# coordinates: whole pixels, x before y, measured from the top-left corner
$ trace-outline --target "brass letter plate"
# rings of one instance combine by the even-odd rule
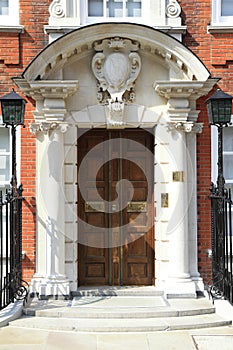
[[[168,208],[169,206],[169,197],[168,193],[161,193],[161,207],[164,208]]]
[[[104,204],[103,202],[93,202],[89,201],[91,202],[85,202],[85,212],[103,212],[105,211]]]
[[[127,206],[127,212],[146,212],[147,210],[147,202],[129,202]]]
[[[174,171],[173,174],[173,182],[184,182],[185,180],[185,175],[184,171]]]

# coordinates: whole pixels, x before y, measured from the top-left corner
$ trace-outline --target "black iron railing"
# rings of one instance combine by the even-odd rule
[[[27,297],[28,283],[22,280],[22,190],[23,192],[22,186],[16,187],[13,186],[4,193],[0,190],[0,309],[4,308],[12,302],[16,300],[22,300]]]
[[[223,190],[212,183],[210,188],[211,194],[211,222],[212,244],[212,283],[210,287],[210,292],[213,298],[225,298],[233,305],[233,258],[232,254],[233,250],[232,241],[232,215],[233,203],[231,197],[231,190],[224,187],[223,185]]]

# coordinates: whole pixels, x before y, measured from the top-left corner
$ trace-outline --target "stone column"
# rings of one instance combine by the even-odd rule
[[[187,186],[188,192],[188,217],[189,221],[188,226],[189,238],[188,236],[189,250],[189,259],[190,273],[191,277],[195,284],[197,292],[204,292],[204,285],[203,280],[200,276],[198,269],[198,255],[197,232],[197,187],[196,183],[197,179],[196,166],[196,134],[202,132],[202,124],[195,124],[191,131],[186,134],[187,142],[187,148],[189,157],[187,161],[188,166],[187,169],[187,174],[188,182]]]
[[[51,295],[56,296],[62,295],[65,296],[69,295],[69,282],[65,275],[65,217],[64,181],[63,174],[64,151],[63,134],[66,129],[66,125],[61,123],[45,123],[38,125],[34,125],[37,129],[37,146],[37,260],[36,273],[33,278],[32,283],[32,292],[39,294],[40,297],[46,297]]]
[[[168,227],[169,245],[169,264],[168,279],[166,285],[166,292],[168,296],[179,295],[183,294],[185,296],[195,296],[195,287],[190,277],[189,270],[189,258],[188,235],[188,209],[187,176],[187,154],[185,133],[182,129],[178,131],[175,127],[171,132],[170,149],[175,151],[170,154],[172,155],[170,163],[172,176],[172,182],[170,186],[169,200],[170,204],[170,215]]]
[[[197,231],[196,227],[197,223],[196,192],[196,147],[195,145],[196,139],[191,132],[201,130],[201,125],[193,122],[180,122],[174,124],[171,133],[170,146],[170,150],[175,150],[172,154],[171,161],[172,181],[170,193],[171,213],[168,230],[170,251],[169,256],[169,267],[168,280],[166,285],[167,293],[170,296],[179,294],[187,297],[195,297],[198,283],[201,285],[201,280],[197,268]]]

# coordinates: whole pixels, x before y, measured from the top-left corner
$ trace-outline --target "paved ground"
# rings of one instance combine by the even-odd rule
[[[71,350],[75,349],[88,350],[150,350],[209,350],[233,350],[233,327],[218,328],[210,330],[180,331],[148,333],[126,333],[94,334],[86,334],[70,332],[62,332],[38,330],[31,329],[23,330],[20,328],[3,327],[0,331],[0,349],[18,350],[21,349],[41,349],[52,350],[67,349]]]
[[[91,333],[50,330],[35,329],[28,327],[18,327],[16,322],[12,322],[11,326],[4,327],[0,329],[0,350],[4,349],[17,350],[24,349],[57,350],[61,349],[80,350],[153,350],[233,350],[233,326],[175,331],[153,332],[140,332],[136,333],[132,332]],[[215,305],[217,314],[224,318],[233,319],[233,307],[227,302],[223,300],[216,300]],[[63,303],[58,301],[54,306],[62,307]]]

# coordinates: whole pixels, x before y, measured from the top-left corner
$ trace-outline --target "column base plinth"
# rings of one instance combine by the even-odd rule
[[[196,288],[195,282],[190,278],[169,278],[165,283],[164,288],[166,297],[169,298],[195,298],[197,297]]]
[[[41,299],[47,299],[50,297],[62,297],[66,298],[69,297],[70,293],[70,285],[69,281],[66,276],[62,275],[45,275],[35,274],[32,279],[30,286],[30,294],[35,295],[36,295]]]

